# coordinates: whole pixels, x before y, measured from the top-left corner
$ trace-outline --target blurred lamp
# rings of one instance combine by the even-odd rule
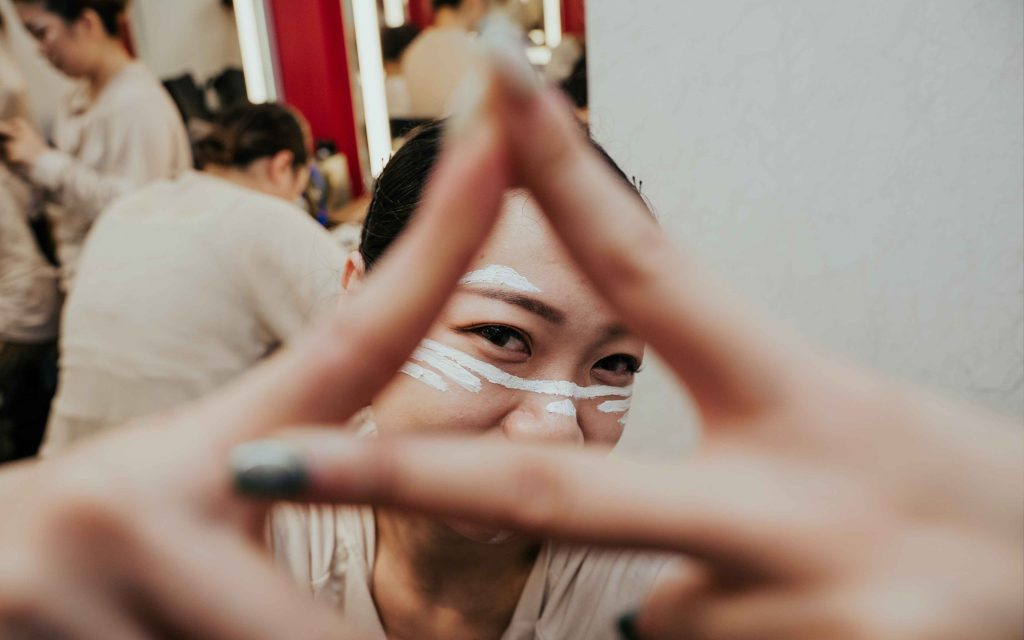
[[[352,0],[352,9],[356,40],[356,50],[358,58],[360,87],[362,95],[370,169],[374,178],[380,175],[391,154],[391,136],[385,84],[385,75],[380,38],[380,29],[377,0]]]
[[[561,10],[561,0],[544,0],[544,23],[546,38],[546,45],[552,49],[556,47],[561,43],[563,34]]]
[[[384,22],[387,27],[393,28],[402,26],[405,22],[405,0],[383,0],[384,18]]]
[[[234,0],[234,10],[244,70],[247,94],[250,101],[256,104],[278,100],[277,80],[275,70],[275,59],[264,0]]]

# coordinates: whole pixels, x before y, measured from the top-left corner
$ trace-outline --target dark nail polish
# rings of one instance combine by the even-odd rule
[[[256,498],[277,499],[296,497],[306,489],[308,480],[303,462],[293,449],[281,442],[267,440],[248,443],[236,447],[232,452],[230,462],[236,490],[243,495]]]
[[[630,612],[620,617],[618,621],[618,630],[623,640],[641,640],[636,630],[636,622],[637,614],[634,612]]]

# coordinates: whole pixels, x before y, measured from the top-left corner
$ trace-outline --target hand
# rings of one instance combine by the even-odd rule
[[[49,147],[45,141],[29,123],[21,119],[15,119],[0,122],[0,155],[10,164],[22,166],[32,166]]]
[[[657,588],[632,626],[637,637],[733,640],[1008,639],[1021,637],[1024,608],[1024,433],[1013,425],[846,366],[773,329],[724,293],[724,289],[669,243],[640,202],[587,146],[558,98],[546,94],[522,96],[495,115],[503,123],[515,177],[534,193],[576,260],[623,317],[650,342],[690,390],[703,418],[705,438],[698,452],[686,464],[656,464],[598,458],[583,452],[477,442],[394,440],[362,441],[319,433],[280,433],[302,456],[310,482],[305,499],[382,504],[582,542],[671,550],[692,559]]]
[[[0,525],[0,638],[44,637],[122,639],[147,637],[261,639],[338,637],[339,622],[280,572],[259,546],[266,507],[247,503],[234,496],[226,458],[234,444],[287,424],[321,422],[339,424],[368,403],[371,396],[391,378],[423,336],[495,220],[507,179],[501,135],[495,127],[484,126],[453,143],[455,152],[444,156],[417,219],[360,292],[346,300],[335,316],[224,391],[176,413],[101,436],[56,458],[0,469],[0,500],[5,514]]]

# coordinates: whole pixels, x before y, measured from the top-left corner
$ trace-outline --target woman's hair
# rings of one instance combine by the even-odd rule
[[[131,0],[14,0],[17,3],[42,5],[46,10],[59,16],[66,22],[70,23],[80,19],[86,10],[92,10],[98,15],[107,34],[112,37],[120,37],[122,29],[122,19]]]
[[[368,270],[378,261],[407,225],[419,205],[430,175],[440,156],[444,127],[444,122],[434,121],[415,130],[386,166],[375,184],[369,209],[362,232],[359,250]],[[600,145],[591,139],[591,143],[619,178],[637,192],[639,199],[644,200],[637,187]]]
[[[385,62],[398,62],[408,47],[416,38],[420,34],[420,30],[415,24],[407,24],[397,27],[389,27],[382,29],[381,36],[381,40],[382,56]]]
[[[209,165],[244,168],[259,159],[273,156],[282,151],[291,151],[294,157],[293,166],[298,167],[306,165],[310,159],[306,134],[298,118],[291,109],[279,104],[269,103],[257,105],[244,104],[230,109],[217,118],[211,131],[194,144],[195,165],[201,169]]]

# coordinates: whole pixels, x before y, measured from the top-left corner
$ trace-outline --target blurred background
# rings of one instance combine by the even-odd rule
[[[410,127],[443,114],[462,69],[460,53],[488,12],[503,12],[518,26],[524,49],[540,74],[567,91],[596,137],[641,185],[667,231],[777,320],[856,361],[1019,417],[1024,416],[1024,66],[1022,3],[1017,0],[870,0],[859,2],[680,0],[452,0],[134,0],[127,37],[131,48],[164,81],[193,133],[218,110],[236,101],[284,100],[306,114],[318,144],[319,176],[309,197],[312,212],[351,241],[365,210],[367,189]],[[625,446],[671,452],[687,445],[693,434],[689,406],[672,379],[655,364],[642,378]],[[36,45],[19,28],[9,0],[0,0],[9,25],[9,46],[25,70],[33,113],[42,129],[65,80],[31,55]]]

